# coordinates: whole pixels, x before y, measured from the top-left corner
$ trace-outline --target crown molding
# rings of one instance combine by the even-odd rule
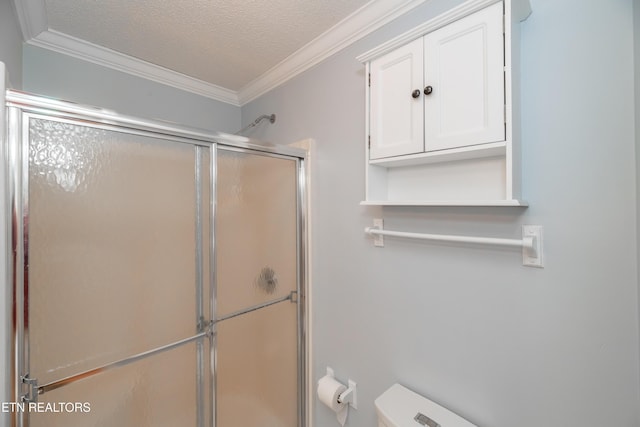
[[[48,28],[44,0],[14,0],[19,21],[26,42],[31,45],[47,49],[183,90],[236,106],[242,106],[275,88],[400,16],[423,3],[431,0],[372,0],[351,14],[327,31],[298,50],[281,62],[236,92],[174,71],[65,34]]]
[[[44,0],[14,0],[13,2],[24,40],[27,41],[35,37],[39,34],[48,29],[46,10]]]
[[[314,66],[334,54],[423,3],[431,0],[372,0],[348,16],[328,30],[301,48],[253,81],[239,90],[238,97],[241,105],[248,103]]]
[[[186,75],[139,59],[68,35],[54,30],[48,30],[27,41],[28,44],[57,52],[143,78],[233,105],[240,106],[236,92]]]

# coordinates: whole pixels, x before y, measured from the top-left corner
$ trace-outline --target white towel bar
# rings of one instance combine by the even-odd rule
[[[380,247],[384,246],[383,236],[397,237],[426,240],[446,242],[468,243],[492,245],[522,248],[523,256],[523,265],[539,267],[542,267],[542,226],[528,225],[523,225],[523,235],[522,239],[513,239],[452,235],[429,234],[384,230],[382,219],[374,219],[374,227],[365,227],[365,233],[374,236],[374,245]]]

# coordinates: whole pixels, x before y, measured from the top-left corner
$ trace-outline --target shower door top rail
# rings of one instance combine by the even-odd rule
[[[12,90],[6,90],[6,104],[27,111],[31,111],[57,117],[64,117],[90,121],[105,125],[113,125],[160,134],[186,138],[205,143],[209,145],[215,143],[223,145],[297,157],[302,159],[306,158],[306,152],[298,148],[274,144],[242,136],[229,134],[222,132],[184,126],[159,120],[145,119],[121,114],[111,110],[33,95],[28,93]]]

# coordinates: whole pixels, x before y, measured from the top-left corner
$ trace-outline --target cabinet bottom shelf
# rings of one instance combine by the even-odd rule
[[[439,200],[417,201],[402,201],[369,200],[365,200],[359,204],[363,206],[434,206],[451,207],[455,206],[478,207],[528,207],[528,202],[521,200],[470,200],[466,201],[458,200]]]

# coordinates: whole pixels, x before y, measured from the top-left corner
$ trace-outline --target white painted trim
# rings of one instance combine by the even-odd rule
[[[48,28],[45,4],[45,0],[14,0],[13,2],[23,36],[23,40],[27,41],[31,39],[47,29]]]
[[[503,0],[470,0],[462,4],[388,41],[358,56],[357,60],[364,63],[398,48],[414,40],[464,17],[474,13],[492,4]]]
[[[453,22],[503,0],[469,0],[450,10],[380,45],[358,56],[357,60],[364,63],[400,47],[414,40]],[[514,13],[513,17],[520,21],[524,21],[531,13],[531,9],[529,0],[513,0],[514,6]]]
[[[309,69],[334,54],[423,3],[431,0],[372,0],[351,14],[327,31],[298,50],[281,62],[256,79],[240,89],[239,94],[240,105],[244,105],[287,81],[297,75]]]
[[[228,89],[205,82],[174,71],[115,51],[54,30],[48,30],[27,41],[28,44],[50,50],[133,75],[230,104],[239,106],[237,93]]]
[[[327,31],[307,44],[237,92],[190,77],[179,73],[65,34],[48,28],[44,0],[14,0],[25,41],[29,44],[51,50],[163,84],[237,106],[242,106],[282,84],[360,39],[414,8],[430,0],[372,0],[351,14]]]

